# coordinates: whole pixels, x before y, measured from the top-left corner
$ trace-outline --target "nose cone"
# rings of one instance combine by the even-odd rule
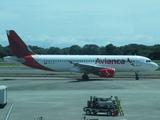
[[[153,62],[151,68],[152,66],[153,71],[154,70],[158,69],[159,66],[157,66],[159,65]]]

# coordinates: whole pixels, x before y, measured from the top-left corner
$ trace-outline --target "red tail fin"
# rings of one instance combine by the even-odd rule
[[[29,50],[27,46],[22,40],[16,33],[14,30],[8,30],[6,31],[8,39],[10,45],[10,49],[13,56],[18,56],[16,57],[21,58],[28,55],[35,55],[35,53]]]

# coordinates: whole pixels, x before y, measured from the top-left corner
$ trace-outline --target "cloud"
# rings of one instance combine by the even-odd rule
[[[121,46],[132,43],[140,44],[144,44],[144,40],[146,45],[152,45],[157,44],[153,37],[147,35],[143,35],[127,36],[94,36],[90,37],[78,36],[70,36],[72,35],[67,36],[51,37],[46,35],[43,35],[35,37],[28,36],[24,39],[27,39],[27,42],[31,44],[29,45],[36,45],[42,47],[48,48],[53,46],[56,47],[64,48],[65,47],[69,47],[73,45],[78,45],[82,47],[86,44],[95,44],[99,46],[105,46],[111,43],[112,44],[116,46]]]
[[[104,46],[110,43],[117,46],[120,46],[132,43],[150,45],[159,44],[159,36],[160,20],[159,13],[160,9],[159,4],[159,0],[146,1],[132,0],[120,0],[122,1],[112,0],[107,1],[105,0],[101,0],[101,2],[93,0],[82,1],[74,0],[62,0],[58,1],[54,0],[48,0],[39,2],[38,0],[18,1],[11,2],[8,0],[6,0],[0,3],[0,15],[1,17],[0,21],[1,23],[0,32],[4,31],[4,33],[6,29],[13,29],[17,31],[17,32],[28,45],[35,45],[47,48],[52,46],[59,47],[68,47],[75,44],[82,46],[86,44],[96,44],[100,46]],[[8,45],[6,34],[0,34],[0,44],[4,45]]]
[[[52,37],[48,35],[43,34],[38,36],[34,36],[28,35],[29,36],[21,35],[22,34],[18,35],[21,37],[24,42],[28,45],[37,46],[45,48],[54,47],[64,48],[65,47],[69,47],[73,45],[78,45],[82,47],[87,44],[95,44],[99,46],[105,46],[111,43],[112,44],[116,46],[121,46],[126,45],[132,43],[141,44],[150,45],[159,44],[155,41],[159,41],[151,36],[140,34],[132,36],[123,35],[109,36],[92,36],[88,37],[80,36],[70,36],[72,35],[64,36]],[[8,45],[8,41],[5,33],[0,33],[0,39],[1,45],[5,46]]]
[[[155,43],[156,45],[156,39],[155,39],[152,37],[148,35],[137,35],[132,38],[133,42],[141,44],[152,45]]]

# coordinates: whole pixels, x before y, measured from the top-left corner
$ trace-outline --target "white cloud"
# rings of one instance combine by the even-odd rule
[[[157,39],[155,39],[151,36],[145,35],[125,36],[127,35],[117,36],[94,36],[88,37],[80,36],[72,36],[70,35],[66,36],[52,37],[44,34],[39,36],[35,36],[27,35],[29,36],[21,35],[20,36],[24,42],[28,45],[37,46],[47,48],[54,46],[52,47],[61,47],[59,48],[69,47],[73,45],[78,45],[82,47],[86,44],[95,44],[99,46],[105,46],[111,43],[112,44],[116,46],[121,46],[126,45],[132,43],[140,44],[151,45],[158,44],[156,43]],[[2,44],[5,43],[4,45],[8,45],[8,41],[6,35],[7,34],[1,33],[0,36],[0,41]]]
[[[125,45],[133,42],[139,44],[153,45],[159,43],[160,16],[159,15],[160,9],[159,4],[159,0],[147,0],[143,1],[135,0],[119,0],[121,1],[113,0],[100,0],[102,1],[92,0],[83,1],[75,0],[55,0],[37,1],[39,0],[18,1],[10,2],[10,0],[0,1],[0,24],[1,22],[0,32],[4,33],[6,29],[13,29],[17,31],[27,44],[31,45],[35,45],[43,47],[57,46],[62,48],[76,44],[82,46],[86,44],[96,44],[100,46],[104,46],[110,43],[117,46]],[[3,46],[7,45],[8,43],[6,35],[0,34],[0,41]]]
[[[86,44],[95,44],[99,46],[105,46],[110,43],[116,46],[121,46],[126,45],[132,43],[140,44],[144,44],[144,40],[146,45],[152,45],[156,44],[156,39],[155,41],[153,37],[147,35],[143,35],[127,36],[94,36],[90,37],[78,36],[67,36],[55,37],[51,37],[46,35],[42,35],[38,37],[27,37],[27,42],[30,41],[29,43],[33,43],[29,45],[33,45],[41,45],[39,46],[42,47],[48,48],[52,46],[57,47],[63,48],[64,47],[69,47],[73,45],[78,45],[82,47]]]

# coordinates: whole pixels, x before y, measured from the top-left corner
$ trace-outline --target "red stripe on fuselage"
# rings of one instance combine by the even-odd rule
[[[32,56],[29,55],[24,57],[25,61],[24,63],[21,63],[29,67],[35,68],[43,70],[54,71],[54,70],[48,68],[38,63]]]

